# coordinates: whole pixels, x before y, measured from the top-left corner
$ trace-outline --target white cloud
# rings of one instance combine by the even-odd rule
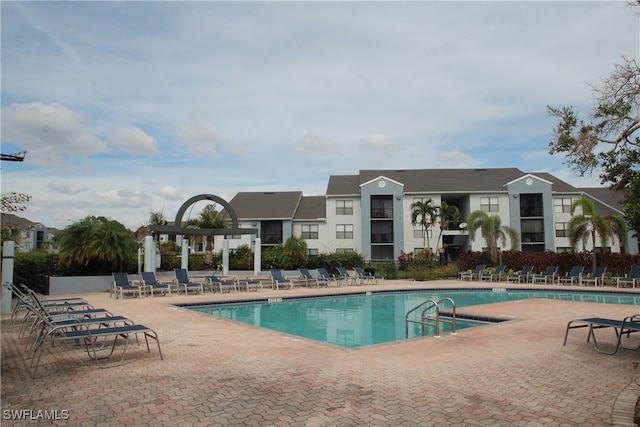
[[[122,190],[111,190],[97,193],[96,204],[105,207],[115,207],[119,208],[128,207],[143,208],[151,204],[153,200],[150,196],[138,191],[126,190],[120,189]]]
[[[183,197],[174,187],[170,186],[165,186],[159,191],[159,195],[164,198],[168,200],[181,200],[184,198]]]
[[[141,129],[128,126],[123,126],[115,129],[109,134],[108,139],[109,143],[122,149],[126,152],[133,155],[141,155],[150,156],[157,155],[159,151],[154,138],[144,133]]]
[[[235,154],[246,154],[247,150],[234,144],[230,141],[224,139],[219,135],[214,126],[209,123],[201,122],[196,122],[183,129],[176,135],[181,144],[192,154],[199,157],[206,157],[215,158],[219,156],[217,147],[223,147],[231,152]]]
[[[87,190],[87,187],[83,185],[70,183],[65,180],[55,180],[47,184],[50,189],[59,193],[71,195],[80,193]]]
[[[312,133],[307,133],[302,139],[292,145],[292,151],[301,154],[308,154],[313,155],[317,154],[326,155],[338,155],[342,154],[342,150],[337,143],[328,139],[323,139]]]
[[[372,156],[373,152],[381,154],[385,158],[392,158],[395,156],[396,152],[403,149],[403,147],[391,141],[383,134],[374,134],[370,136],[362,139],[358,143],[359,148],[361,149],[370,156],[374,157],[376,156]]]
[[[458,146],[450,151],[446,152],[436,153],[434,157],[437,161],[437,164],[442,167],[449,168],[461,168],[468,167],[473,165],[473,158],[471,155],[460,152]]]
[[[84,115],[70,110],[62,105],[56,103],[46,104],[37,102],[33,103],[13,104],[2,109],[2,141],[10,142],[28,150],[27,162],[48,167],[61,165],[72,156],[86,157],[108,151],[106,143],[88,132],[83,125],[86,120]]]

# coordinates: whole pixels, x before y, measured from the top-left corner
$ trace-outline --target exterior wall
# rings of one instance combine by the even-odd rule
[[[327,201],[326,214],[327,218],[326,229],[326,240],[324,245],[328,253],[334,252],[338,249],[352,249],[365,253],[362,244],[362,232],[363,234],[361,219],[361,202],[359,197],[349,196],[343,197],[327,197]],[[353,226],[353,238],[349,239],[337,239],[337,226],[345,224]],[[337,215],[337,201],[352,201],[353,213],[350,215]]]
[[[501,217],[501,225],[512,226],[512,220],[510,217],[511,207],[509,197],[509,195],[505,193],[480,193],[470,195],[469,200],[469,213],[466,214],[466,218],[472,211],[481,210],[481,199],[485,197],[492,197],[498,199],[498,212],[487,212],[488,215],[497,215]],[[483,238],[482,238],[480,230],[476,230],[475,236],[471,236],[469,231],[465,231],[469,238],[470,250],[475,251],[481,251],[487,246]],[[509,249],[511,244],[508,240],[507,243],[507,248],[500,248],[503,249]],[[497,243],[501,246],[501,241]]]
[[[541,194],[542,202],[544,241],[545,250],[555,251],[555,229],[553,201],[551,184],[534,176],[526,176],[521,179],[514,181],[507,186],[508,194],[508,198],[511,204],[508,210],[512,227],[521,232],[520,199],[520,194]],[[520,248],[523,249],[522,243]]]
[[[404,232],[405,214],[404,210],[403,195],[404,186],[400,183],[394,181],[384,177],[380,177],[361,186],[361,214],[360,219],[362,230],[361,238],[362,252],[365,259],[372,259],[371,225],[372,221],[371,214],[371,196],[391,196],[393,209],[393,245],[393,261],[405,250],[404,241],[405,243]]]

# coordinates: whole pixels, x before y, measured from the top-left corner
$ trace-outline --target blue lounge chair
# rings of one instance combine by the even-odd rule
[[[561,276],[557,276],[558,285],[559,284],[569,283],[571,285],[576,284],[580,284],[581,277],[584,270],[584,266],[573,266],[571,270],[568,274]]]
[[[216,287],[219,291],[221,293],[226,290],[229,292],[234,291],[238,291],[238,288],[236,280],[224,280],[214,275],[215,276],[208,276],[206,279],[211,286],[212,292]]]
[[[288,286],[290,290],[294,288],[294,283],[292,279],[284,277],[281,269],[271,269],[270,271],[271,275],[271,279],[272,285],[277,291],[281,285]]]
[[[305,284],[308,288],[311,285],[315,284],[316,287],[320,287],[321,283],[322,284],[326,286],[328,282],[324,279],[313,277],[310,272],[307,268],[300,268],[298,269],[301,275],[301,279]]]
[[[318,269],[317,267],[318,277],[320,278],[327,281],[327,286],[331,286],[332,283],[335,286],[340,286],[339,282],[337,281],[335,276],[328,273],[326,269],[327,268],[320,267]]]
[[[460,272],[459,275],[459,280],[463,280],[467,279],[472,282],[474,278],[480,279],[486,266],[484,265],[476,265],[475,269],[471,272]]]
[[[363,270],[362,267],[354,267],[354,272],[355,270],[356,275],[362,282],[366,282],[367,281],[373,284],[377,284],[379,280],[383,281],[385,277],[381,276],[376,276]]]
[[[637,351],[640,350],[640,346],[636,347],[625,347],[622,341],[623,335],[628,337],[633,333],[640,332],[640,314],[629,316],[620,321],[616,319],[598,318],[589,318],[572,320],[567,325],[563,346],[566,345],[567,340],[570,330],[582,328],[589,328],[588,337],[587,341],[592,340],[596,351],[605,354],[613,355],[621,348]],[[617,339],[616,345],[612,351],[605,351],[600,348],[596,339],[595,330],[606,328],[613,328]]]
[[[148,288],[152,297],[154,296],[156,292],[160,292],[165,296],[165,292],[170,295],[171,293],[171,283],[164,283],[158,282],[156,278],[155,273],[151,272],[142,272],[141,274],[144,286]]]
[[[506,266],[507,265],[499,265],[491,272],[483,272],[480,277],[481,281],[485,280],[489,280],[492,283],[495,277],[499,282],[501,280],[503,275],[505,274]]]
[[[337,269],[339,274],[339,278],[336,279],[339,280],[344,280],[348,286],[350,281],[353,285],[357,285],[359,280],[356,276],[352,276],[345,267],[338,267]]]
[[[202,294],[204,294],[204,287],[203,283],[199,282],[191,282],[189,279],[187,270],[182,268],[174,268],[175,278],[175,283],[178,289],[178,293],[180,292],[180,288],[184,288],[185,294],[188,294],[189,290],[193,290]]]
[[[588,276],[582,276],[580,280],[580,284],[588,285],[593,282],[595,288],[598,286],[598,281],[603,287],[604,283],[604,276],[608,267],[597,266],[592,275]]]
[[[523,283],[528,283],[530,279],[532,271],[533,271],[533,266],[529,265],[528,266],[524,266],[522,270],[519,272],[515,274],[507,276],[507,282],[516,282],[520,283],[525,282]]]
[[[120,297],[120,299],[124,298],[124,294],[132,294],[137,297],[137,296],[142,297],[143,293],[143,287],[139,285],[134,285],[129,281],[128,276],[126,272],[120,272],[116,273],[113,273],[112,291],[110,295],[112,297],[115,293],[116,298]]]
[[[617,288],[621,285],[631,284],[631,288],[635,288],[636,284],[640,284],[640,265],[635,265],[631,267],[629,275],[625,277],[617,278]]]
[[[544,273],[539,274],[535,274],[532,279],[532,283],[538,283],[540,282],[545,284],[549,283],[553,284],[555,278],[558,270],[558,266],[550,266],[546,268]]]

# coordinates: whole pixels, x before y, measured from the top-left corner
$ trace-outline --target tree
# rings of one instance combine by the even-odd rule
[[[23,193],[15,193],[7,193],[0,196],[0,211],[3,213],[11,213],[20,211],[24,211],[28,208],[24,205],[31,200],[31,196],[27,194]]]
[[[230,221],[219,213],[216,209],[214,204],[207,204],[199,215],[197,219],[189,220],[186,226],[202,229],[227,228],[230,226]],[[213,235],[204,236],[205,242],[205,265],[212,267],[214,266],[214,256],[213,252],[214,240],[215,239]]]
[[[307,242],[301,237],[291,236],[286,241],[283,248],[284,260],[284,268],[296,268],[304,266],[306,264],[308,256],[307,251]]]
[[[102,217],[88,216],[82,220],[69,226],[55,234],[54,238],[60,249],[60,262],[69,266],[73,264],[84,266],[86,272],[93,274],[104,274],[123,270],[125,266],[135,255],[138,246],[132,232],[128,230],[119,222]]]
[[[580,119],[572,107],[547,107],[549,114],[557,118],[558,123],[554,130],[555,138],[549,145],[549,154],[561,153],[565,155],[568,166],[582,176],[600,168],[601,183],[610,185],[613,190],[621,192],[625,218],[630,228],[636,231],[636,237],[640,231],[640,159],[640,87],[640,68],[637,61],[623,56],[623,64],[614,64],[614,69],[607,79],[599,87],[591,86],[595,96],[595,106],[586,120]]]
[[[428,232],[431,225],[435,222],[438,212],[438,207],[432,205],[432,199],[430,198],[425,201],[416,201],[411,204],[412,213],[411,216],[412,224],[415,225],[420,224],[423,230],[423,248],[430,248]]]
[[[498,265],[498,241],[501,241],[503,245],[506,245],[506,237],[509,236],[512,250],[516,250],[519,244],[519,235],[515,230],[508,226],[501,225],[501,219],[499,215],[488,215],[486,212],[479,210],[471,212],[467,220],[470,237],[472,241],[475,240],[475,233],[480,228],[482,237],[485,239],[489,256],[494,265]]]
[[[440,230],[438,238],[436,245],[440,243],[443,232],[443,230],[447,230],[449,221],[458,221],[461,217],[461,213],[457,206],[447,204],[446,202],[442,201],[438,213],[438,217]],[[440,246],[444,246],[443,244]]]
[[[596,236],[600,237],[600,243],[603,248],[607,246],[609,239],[617,236],[622,244],[628,232],[628,229],[623,219],[616,215],[601,216],[597,214],[594,201],[584,196],[573,201],[571,208],[571,213],[572,217],[569,222],[567,228],[568,235],[571,246],[575,252],[579,243],[582,243],[583,252],[586,252],[587,243],[591,240],[593,249],[592,266],[594,272],[597,265],[596,254]],[[580,207],[581,213],[576,215],[574,214]]]

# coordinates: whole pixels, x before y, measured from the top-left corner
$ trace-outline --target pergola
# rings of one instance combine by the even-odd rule
[[[254,228],[240,228],[238,222],[237,215],[231,206],[223,199],[217,196],[210,194],[202,194],[190,198],[182,205],[178,211],[173,225],[151,225],[147,228],[152,234],[185,235],[202,235],[206,236],[215,235],[244,235],[249,234],[258,235],[258,229]],[[228,228],[212,228],[200,229],[183,227],[183,217],[188,208],[195,203],[204,200],[209,200],[217,203],[224,207],[231,220],[232,227]],[[145,237],[145,271],[155,271],[155,262],[153,256],[155,253],[155,243],[151,235]],[[229,254],[228,239],[223,240],[223,274],[228,274],[229,258]],[[261,254],[260,251],[260,239],[256,238],[254,257],[254,272],[257,273],[260,269]],[[188,268],[188,244],[187,239],[183,238],[182,243],[182,268]]]

